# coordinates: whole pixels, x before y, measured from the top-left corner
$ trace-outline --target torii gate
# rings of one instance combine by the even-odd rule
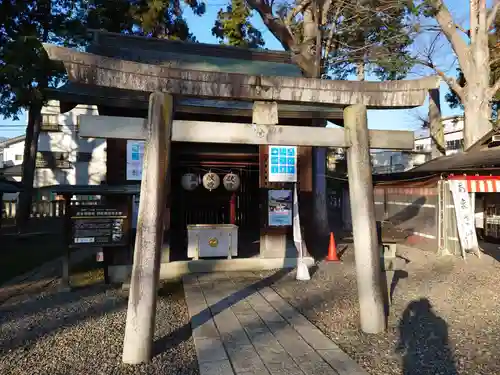
[[[121,118],[119,132],[114,121],[101,121],[99,126],[80,126],[81,136],[98,137],[117,137],[146,140],[144,164],[139,211],[139,222],[132,271],[123,354],[123,362],[134,364],[150,361],[155,320],[156,292],[158,283],[164,198],[169,187],[166,183],[169,172],[170,141],[261,144],[339,147],[347,147],[349,189],[351,204],[361,327],[366,333],[378,333],[385,329],[385,317],[382,300],[380,262],[374,210],[372,175],[369,148],[413,149],[413,133],[401,131],[368,131],[366,108],[410,108],[422,105],[429,91],[438,89],[440,81],[436,76],[422,79],[382,82],[355,82],[300,78],[253,76],[239,74],[173,69],[160,66],[110,58],[46,44],[43,46],[51,59],[64,62],[70,81],[94,85],[147,92],[151,93],[147,120]],[[173,95],[254,101],[254,124],[244,124],[179,121],[173,121]],[[288,102],[347,106],[344,111],[345,129],[313,128],[277,125],[276,102]],[[86,123],[84,117],[79,125]]]

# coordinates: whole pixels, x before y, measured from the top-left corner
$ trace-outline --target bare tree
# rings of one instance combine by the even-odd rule
[[[486,0],[469,0],[470,30],[463,29],[453,18],[452,14],[442,0],[427,0],[422,6],[425,15],[433,17],[437,23],[440,30],[451,45],[466,83],[463,87],[457,79],[449,76],[430,59],[422,63],[436,71],[450,87],[453,92],[457,95],[464,108],[465,119],[464,136],[464,141],[466,149],[492,129],[491,117],[492,109],[492,100],[500,87],[500,78],[490,84],[491,62],[490,58],[489,37],[490,33],[494,31],[494,24],[500,4],[500,0],[495,0],[493,5],[489,10],[486,4]]]
[[[366,73],[371,72],[383,79],[398,79],[404,77],[412,64],[408,48],[411,43],[410,31],[405,25],[405,16],[409,10],[400,0],[362,0],[355,2],[344,0],[246,0],[249,7],[258,13],[267,27],[286,50],[292,52],[294,61],[301,69],[305,77],[314,78],[336,78],[345,79],[355,72],[359,80],[363,80]],[[316,177],[314,191],[314,230],[321,236],[329,232],[326,208],[326,193],[318,188],[321,183]],[[325,163],[325,153],[320,150],[314,150],[313,164]]]

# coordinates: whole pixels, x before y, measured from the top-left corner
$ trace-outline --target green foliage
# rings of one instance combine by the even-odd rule
[[[44,101],[44,87],[57,87],[65,78],[63,68],[48,59],[40,42],[44,42],[68,46],[84,46],[88,41],[86,29],[98,29],[123,33],[130,33],[161,38],[188,40],[195,41],[183,17],[179,0],[8,0],[0,2],[0,55],[0,116],[16,118],[23,109],[29,108],[33,101]],[[205,4],[197,0],[183,0],[196,14],[201,16],[205,11]]]
[[[185,20],[182,16],[182,8],[179,0],[91,0],[88,5],[87,20],[87,27],[95,29],[103,29],[108,31],[134,34],[151,37],[195,41],[194,36],[189,32],[189,28]],[[205,3],[197,0],[184,0],[185,4],[190,7],[194,14],[200,16],[205,13]]]
[[[350,75],[356,73],[361,63],[366,71],[371,73],[381,80],[390,80],[401,79],[405,77],[414,64],[409,48],[412,43],[412,35],[414,31],[408,24],[408,18],[415,10],[403,3],[390,0],[373,0],[369,5],[361,6],[349,6],[343,7],[336,18],[329,21],[334,24],[337,31],[334,37],[336,46],[326,58],[324,64],[331,78],[345,79]]]
[[[69,0],[51,0],[15,1],[11,0],[0,2],[0,36],[0,114],[6,117],[17,118],[22,109],[28,107],[35,101],[43,101],[43,91],[45,87],[56,86],[63,77],[63,71],[58,65],[49,60],[40,42],[46,42],[74,46],[82,42],[84,33],[79,20],[81,16],[77,1]]]
[[[258,48],[263,47],[265,43],[262,36],[261,32],[252,25],[250,21],[251,11],[244,0],[231,0],[231,4],[226,7],[226,10],[220,9],[217,16],[214,27],[212,29],[212,33],[220,42],[222,44],[247,48]]]

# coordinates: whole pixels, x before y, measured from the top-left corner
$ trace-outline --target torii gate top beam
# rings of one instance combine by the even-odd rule
[[[241,74],[175,69],[157,65],[114,59],[48,44],[43,45],[50,59],[63,62],[71,81],[100,86],[150,92],[159,91],[175,95],[236,100],[253,100],[321,104],[344,106],[355,104],[363,104],[370,108],[412,108],[423,104],[429,90],[439,87],[440,79],[436,76],[413,80],[373,82],[339,81],[303,78],[254,76]]]

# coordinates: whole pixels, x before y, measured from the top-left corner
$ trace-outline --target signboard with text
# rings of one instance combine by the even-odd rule
[[[142,178],[142,173],[144,154],[144,141],[127,141],[127,147],[126,170],[126,176],[127,180],[140,181]]]
[[[126,201],[122,202],[107,202],[104,204],[95,205],[89,204],[71,205],[70,209],[71,229],[72,233],[71,242],[71,247],[92,246],[104,247],[109,246],[127,246],[129,240],[128,235],[129,229],[128,206]]]
[[[471,203],[468,191],[467,192],[466,182],[461,180],[452,180],[448,183],[451,191],[455,209],[459,238],[462,249],[467,252],[472,251],[478,251],[478,242],[475,228],[474,215],[471,207]]]
[[[269,146],[269,157],[268,164],[269,168],[268,177],[268,182],[297,182],[297,146]]]
[[[268,225],[272,227],[281,226],[291,226],[293,217],[292,212],[293,199],[292,194],[292,190],[268,190]]]

